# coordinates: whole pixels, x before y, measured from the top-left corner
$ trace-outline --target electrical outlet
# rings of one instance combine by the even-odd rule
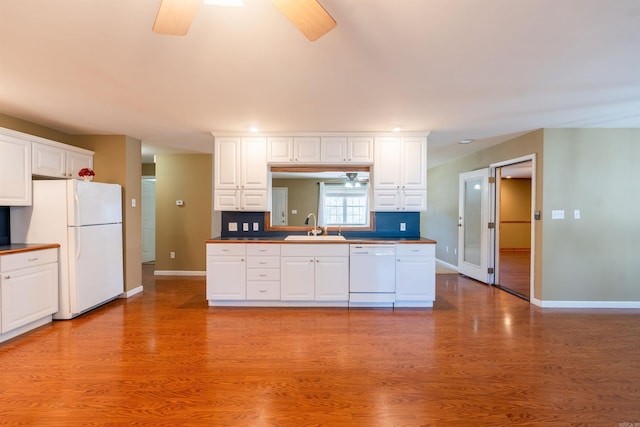
[[[173,252],[170,252],[170,257],[171,259],[175,259],[176,255],[175,256],[175,252],[171,251]]]
[[[574,210],[574,219],[580,219],[581,215],[580,217],[580,210],[576,210],[578,209]]]
[[[250,231],[249,230],[249,224],[247,223],[243,223],[242,227],[243,231],[244,232]]]
[[[400,223],[400,231],[406,231],[406,223],[402,222],[404,223]]]
[[[255,232],[259,231],[259,224],[258,222],[254,222],[253,225],[253,231]]]
[[[235,222],[229,222],[228,225],[228,231],[233,232],[239,231],[238,230],[238,224]]]

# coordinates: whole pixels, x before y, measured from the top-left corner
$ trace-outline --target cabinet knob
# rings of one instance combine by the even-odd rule
[[[11,276],[8,275],[4,276],[4,279],[10,279],[10,277]]]

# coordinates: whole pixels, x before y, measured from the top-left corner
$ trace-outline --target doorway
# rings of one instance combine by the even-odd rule
[[[142,220],[142,262],[147,263],[155,261],[155,237],[156,185],[155,177],[142,177],[142,204],[141,208]]]
[[[496,164],[491,166],[492,174],[495,178],[495,186],[492,219],[496,225],[492,240],[492,249],[494,272],[494,285],[525,300],[530,301],[533,294],[534,279],[533,270],[534,234],[535,222],[535,157],[532,155]]]

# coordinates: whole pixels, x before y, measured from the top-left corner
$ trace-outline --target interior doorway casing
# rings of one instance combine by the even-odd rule
[[[531,222],[531,226],[530,273],[530,290],[529,288],[530,301],[534,301],[535,268],[535,239],[537,223],[536,225],[536,163],[535,154],[531,154],[490,165],[490,176],[494,178],[495,183],[490,191],[491,197],[491,211],[490,215],[492,223],[496,224],[491,234],[489,248],[488,261],[490,266],[494,269],[493,282],[493,286],[499,283],[500,260],[499,259],[500,237],[500,227],[496,226],[500,223],[500,180],[497,172],[500,168],[525,162],[531,161],[531,210],[530,214]]]

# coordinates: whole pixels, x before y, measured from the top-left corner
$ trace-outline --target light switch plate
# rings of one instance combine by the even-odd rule
[[[236,222],[229,222],[228,224],[228,228],[230,232],[233,231],[238,231],[238,227]]]
[[[564,210],[552,210],[552,214],[551,218],[554,219],[564,219]]]

